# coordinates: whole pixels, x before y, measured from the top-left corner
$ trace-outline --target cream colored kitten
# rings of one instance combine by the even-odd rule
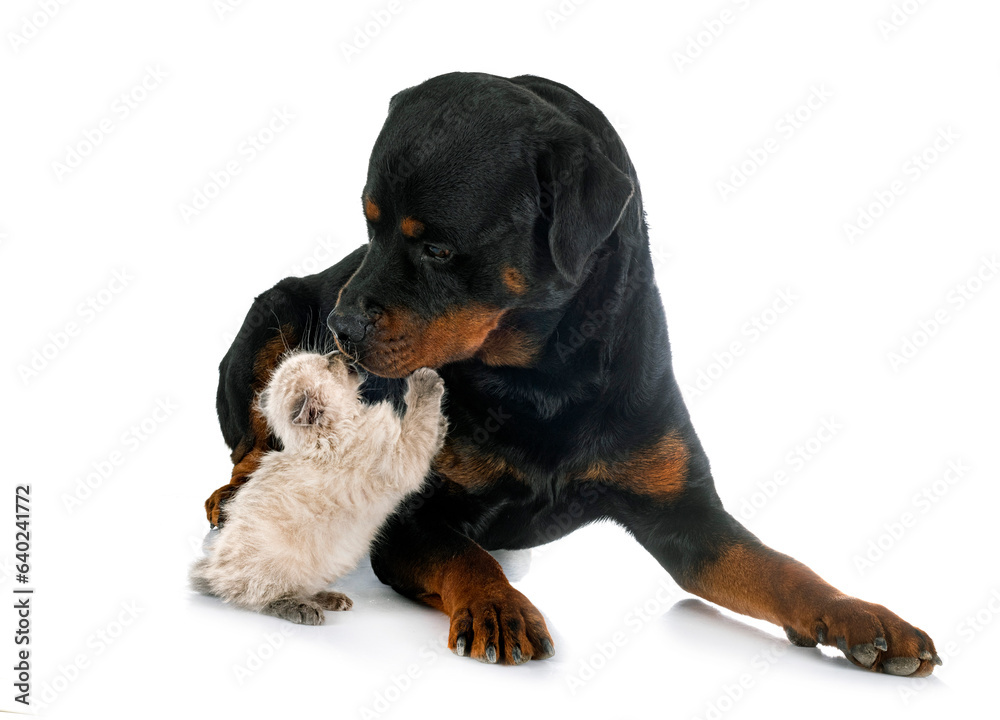
[[[359,401],[360,378],[339,354],[324,355],[295,351],[282,361],[260,399],[261,410],[285,449],[265,454],[258,469],[226,506],[226,519],[205,558],[195,562],[190,575],[193,588],[232,604],[304,624],[322,624],[325,610],[348,610],[353,602],[344,594],[325,590],[328,584],[351,570],[368,549],[380,526],[405,495],[419,488],[444,440],[446,425],[440,410],[445,385],[433,370],[419,369],[409,377],[405,413],[401,420],[387,401],[368,406]]]

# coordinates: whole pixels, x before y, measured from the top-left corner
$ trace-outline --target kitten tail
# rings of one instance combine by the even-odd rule
[[[200,593],[207,595],[214,595],[206,573],[209,563],[209,558],[201,558],[194,563],[189,573],[189,579],[191,588]]]

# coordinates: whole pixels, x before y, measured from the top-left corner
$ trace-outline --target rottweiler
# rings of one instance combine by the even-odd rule
[[[213,525],[224,520],[224,503],[276,442],[253,403],[285,349],[304,343],[335,344],[370,374],[365,395],[398,401],[400,380],[420,367],[436,368],[445,380],[449,435],[421,492],[411,497],[383,529],[370,557],[376,577],[402,594],[443,611],[450,618],[449,646],[455,653],[491,663],[516,664],[553,655],[553,643],[542,615],[508,580],[488,550],[527,548],[549,542],[593,521],[610,518],[628,530],[687,591],[723,607],[780,625],[795,646],[834,645],[859,667],[895,675],[926,676],[941,662],[930,637],[886,608],[840,593],[805,565],[766,546],[724,509],[673,371],[664,310],[656,287],[638,178],[622,141],[599,109],[565,85],[535,76],[504,78],[476,72],[441,75],[394,95],[373,149],[360,203],[369,241],[327,270],[305,278],[287,278],[256,298],[239,333],[221,363],[217,410],[234,465],[231,482],[211,495],[205,507]]]

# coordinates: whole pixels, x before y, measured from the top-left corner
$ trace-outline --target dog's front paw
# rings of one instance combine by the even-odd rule
[[[799,646],[814,646],[818,643],[838,647],[853,664],[873,671],[902,676],[919,677],[930,675],[935,665],[941,665],[942,661],[936,652],[933,641],[927,634],[909,624],[883,606],[848,597],[842,597],[831,602],[821,610],[818,617],[803,623],[801,627],[785,627],[786,634],[792,643]]]
[[[224,510],[223,506],[239,490],[240,486],[235,484],[228,484],[216,490],[212,494],[205,502],[205,509],[208,520],[213,527],[221,527],[225,519]]]
[[[553,644],[542,615],[524,595],[505,583],[483,588],[452,612],[448,645],[458,656],[469,656],[484,663],[520,664],[532,659],[546,659],[554,654]]]

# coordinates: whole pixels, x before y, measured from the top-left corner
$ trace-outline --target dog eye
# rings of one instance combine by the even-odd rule
[[[424,252],[429,256],[441,260],[448,258],[450,255],[450,251],[433,245],[425,245]]]

